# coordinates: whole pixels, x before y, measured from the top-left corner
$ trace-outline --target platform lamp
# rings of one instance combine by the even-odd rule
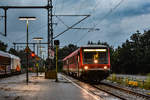
[[[36,40],[38,44],[37,45],[37,57],[39,53],[38,52],[39,48],[39,44],[42,42],[40,41],[44,39],[41,37],[34,37],[33,40]],[[38,66],[37,68],[37,77],[38,75]]]
[[[26,41],[26,50],[27,48],[26,53],[27,60],[26,73],[26,83],[28,84],[29,80],[28,76],[29,77],[28,73],[29,61],[29,57],[28,59],[29,55],[29,48],[28,44],[29,42],[28,43],[29,39],[28,27],[29,21],[36,20],[36,17],[29,17],[25,16],[27,17],[19,17],[19,20],[24,21],[26,21],[27,32]]]
[[[39,56],[41,57],[41,61],[40,62],[39,61],[40,65],[43,65],[39,67],[39,71],[41,67],[42,68],[44,64],[43,59],[44,61],[42,54],[44,52],[43,49],[46,48],[40,45],[39,50],[40,48],[40,52]],[[45,50],[45,52],[46,52],[46,51]]]
[[[40,56],[42,59],[42,50],[46,47],[44,47],[40,45],[39,49],[40,47]]]
[[[44,68],[45,70],[45,62],[43,61],[45,61],[44,57],[45,59],[44,54],[45,52],[46,54],[46,51],[42,49],[40,52],[42,60],[40,62],[42,66],[40,68],[42,69],[41,72]],[[44,48],[46,47],[41,47]]]

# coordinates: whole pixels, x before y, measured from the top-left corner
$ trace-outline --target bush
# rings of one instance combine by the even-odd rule
[[[147,78],[145,83],[144,86],[145,89],[150,89],[150,72],[148,75],[147,73]]]

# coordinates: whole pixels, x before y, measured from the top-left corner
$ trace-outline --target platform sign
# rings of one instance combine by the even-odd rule
[[[36,67],[39,67],[39,65],[40,64],[36,63]]]
[[[54,51],[50,49],[49,53],[49,57],[50,59],[54,59]]]

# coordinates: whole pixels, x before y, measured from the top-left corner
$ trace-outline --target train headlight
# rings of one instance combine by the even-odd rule
[[[107,68],[107,66],[104,66],[105,71]]]
[[[88,70],[88,66],[84,66],[84,69],[87,70]]]
[[[96,59],[95,58],[94,63],[98,63],[98,60]]]

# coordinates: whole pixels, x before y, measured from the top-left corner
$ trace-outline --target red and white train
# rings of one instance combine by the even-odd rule
[[[0,52],[0,74],[1,76],[6,75],[14,74],[22,72],[21,71],[21,69],[20,58],[11,54],[1,51]]]
[[[96,81],[100,81],[104,79],[109,76],[110,70],[110,57],[109,48],[107,46],[101,45],[86,45],[88,46],[83,46],[78,49],[63,59],[63,71],[68,74],[79,78],[83,80]]]

